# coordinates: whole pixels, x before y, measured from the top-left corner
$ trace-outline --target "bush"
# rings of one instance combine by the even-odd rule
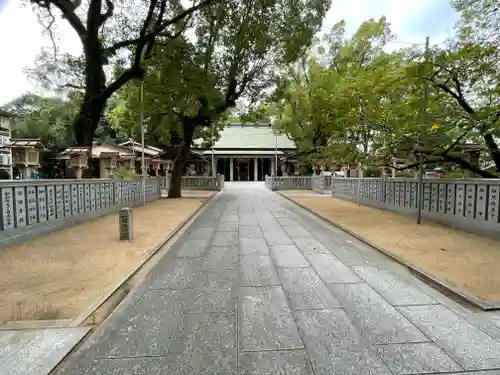
[[[377,178],[382,176],[382,170],[379,168],[369,168],[365,170],[363,175],[364,177],[373,178]]]
[[[118,168],[114,174],[115,177],[119,179],[127,180],[131,180],[137,177],[135,171],[127,167],[122,166]]]

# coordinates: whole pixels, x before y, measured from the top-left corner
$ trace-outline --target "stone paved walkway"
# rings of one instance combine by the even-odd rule
[[[261,184],[227,184],[227,188],[207,208],[160,262],[140,287],[130,295],[90,339],[88,344],[70,358],[58,374],[201,375],[251,374],[338,375],[359,374],[374,375],[439,373],[500,374],[500,328],[461,307],[415,279],[377,252],[364,246],[344,233],[330,227],[283,198],[264,189]]]

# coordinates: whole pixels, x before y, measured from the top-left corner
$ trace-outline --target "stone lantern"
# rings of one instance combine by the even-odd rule
[[[117,161],[120,156],[119,152],[101,152],[99,161],[100,167],[100,174],[101,178],[110,178],[113,174],[117,167]]]
[[[89,148],[85,147],[73,147],[64,151],[69,156],[70,160],[69,168],[75,168],[75,175],[77,179],[81,179],[83,174],[83,169],[88,168],[88,164]]]

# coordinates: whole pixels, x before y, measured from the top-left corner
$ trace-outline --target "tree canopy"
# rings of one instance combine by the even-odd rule
[[[339,163],[371,165],[390,165],[392,157],[402,157],[410,161],[406,167],[415,166],[417,154],[423,154],[427,163],[438,162],[450,163],[472,171],[484,177],[496,177],[500,169],[500,154],[497,143],[500,112],[498,108],[500,96],[498,33],[497,28],[500,10],[488,0],[455,0],[454,4],[461,16],[456,28],[456,35],[443,46],[431,46],[426,60],[422,46],[408,46],[395,50],[386,48],[394,37],[385,18],[365,21],[351,37],[346,36],[344,22],[339,22],[298,64],[290,65],[280,76],[278,86],[265,107],[274,107],[273,114],[275,126],[288,134],[312,160],[327,160]],[[461,152],[463,145],[472,143],[487,152],[480,165],[474,165]],[[423,100],[425,85],[427,89],[425,112]],[[496,174],[487,169],[491,164],[495,166]]]
[[[243,99],[251,107],[266,97],[270,88],[275,84],[276,72],[282,67],[293,62],[308,49],[329,7],[329,0],[315,0],[311,2],[274,0],[244,1],[226,0],[221,3],[214,3],[204,8],[192,17],[193,26],[191,30],[194,34],[191,38],[184,36],[155,47],[147,66],[148,74],[143,78],[145,115],[148,119],[148,132],[164,144],[172,141],[174,134],[178,136],[179,152],[175,161],[170,196],[178,196],[180,192],[180,179],[193,139],[210,136],[211,127],[226,115],[228,110],[234,107],[237,101]],[[137,87],[130,87],[129,92],[122,95],[122,103],[110,114],[115,124],[128,124],[133,127],[137,124],[137,115],[140,105]]]
[[[190,16],[201,8],[210,4],[214,0],[203,0],[186,9],[182,5],[179,0],[154,0],[135,2],[120,0],[94,0],[86,2],[79,0],[29,0],[38,11],[41,22],[46,28],[53,42],[53,55],[57,60],[58,52],[58,44],[54,29],[59,16],[69,24],[80,40],[83,53],[81,57],[75,57],[67,54],[62,56],[58,63],[50,59],[50,55],[46,50],[40,57],[40,63],[35,70],[35,75],[49,83],[55,84],[82,92],[80,109],[74,119],[73,125],[76,144],[90,147],[108,100],[115,92],[132,79],[144,77],[145,71],[142,64],[150,57],[154,44],[174,39],[183,33]],[[111,80],[106,68],[118,61],[122,62],[123,69]]]

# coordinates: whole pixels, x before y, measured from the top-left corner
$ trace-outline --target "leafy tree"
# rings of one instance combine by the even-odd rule
[[[392,157],[402,157],[410,161],[403,169],[418,166],[416,154],[423,154],[425,163],[443,162],[457,164],[484,177],[496,177],[489,171],[472,164],[460,154],[460,145],[473,140],[485,145],[495,165],[499,166],[497,145],[499,113],[498,108],[498,50],[492,39],[493,32],[487,30],[495,21],[491,16],[497,9],[490,9],[487,22],[468,7],[458,26],[456,38],[448,43],[445,49],[432,48],[429,61],[425,63],[423,53],[415,48],[401,49],[388,53],[383,48],[393,37],[384,18],[363,23],[351,39],[344,36],[344,22],[337,23],[324,41],[318,45],[319,56],[311,54],[299,65],[284,73],[275,94],[275,103],[279,113],[277,124],[298,143],[301,150],[309,155],[310,160],[333,160],[346,163],[361,163],[365,165],[391,165]],[[425,81],[430,82],[426,112],[422,112],[422,89]],[[460,5],[478,3],[471,0],[462,0]],[[487,6],[490,2],[484,1],[482,5]]]
[[[82,58],[75,58],[68,55],[63,56],[62,64],[42,64],[39,73],[49,79],[63,75],[63,80],[75,78],[77,82],[64,82],[66,86],[82,91],[83,96],[80,109],[73,122],[76,144],[90,147],[107,102],[111,95],[132,79],[144,77],[143,61],[148,59],[155,43],[159,40],[176,39],[184,30],[185,22],[193,13],[209,4],[212,0],[205,0],[187,9],[183,8],[179,0],[151,0],[137,3],[133,2],[108,0],[94,0],[84,3],[80,0],[29,0],[40,12],[41,19],[53,41],[54,55],[57,55],[57,42],[54,36],[55,15],[59,14],[77,34],[82,44],[83,54]],[[107,65],[117,59],[128,61],[127,67],[113,80],[107,80],[106,73]],[[47,61],[47,52],[42,57]]]
[[[12,131],[12,136],[22,138],[39,138],[46,148],[53,151],[69,146],[73,141],[72,122],[78,110],[79,101],[75,100],[64,101],[58,98],[46,98],[33,94],[25,94],[4,105],[7,110],[16,115]]]
[[[340,22],[333,27],[331,32],[319,46],[320,55],[306,58],[283,74],[275,94],[281,114],[276,126],[282,129],[299,144],[299,149],[309,155],[310,160],[334,159],[340,162],[355,163],[366,160],[371,151],[377,130],[380,125],[376,120],[379,115],[378,109],[384,100],[388,102],[395,94],[393,85],[400,78],[398,68],[401,61],[400,55],[383,53],[383,48],[392,36],[385,18],[378,20],[370,20],[362,24],[351,39],[345,37],[345,22]]]
[[[440,154],[444,159],[452,158],[462,167],[473,171],[484,177],[497,177],[500,172],[500,151],[497,140],[499,135],[500,113],[497,106],[500,102],[500,79],[498,64],[500,60],[499,41],[500,9],[496,3],[488,0],[455,0],[453,3],[461,16],[457,26],[457,36],[448,42],[446,48],[434,50],[431,57],[430,65],[423,73],[420,65],[420,76],[427,80],[432,86],[446,95],[447,99],[441,99],[450,106],[454,105],[454,121],[443,127],[451,136],[451,140]],[[480,168],[474,167],[461,158],[449,154],[458,143],[465,140],[475,140],[484,145],[495,168],[497,173],[492,173]]]
[[[161,115],[159,122],[165,134],[175,128],[181,136],[177,157],[175,158],[169,197],[179,197],[181,177],[192,143],[201,128],[207,133],[213,124],[226,115],[227,110],[235,106],[237,100],[244,97],[251,106],[266,98],[266,89],[272,86],[275,80],[275,71],[278,67],[296,60],[308,47],[314,34],[319,28],[329,5],[328,0],[315,0],[306,4],[298,0],[285,1],[279,0],[238,1],[226,0],[222,6],[212,5],[203,9],[192,18],[196,37],[194,41],[180,40],[173,42],[181,45],[158,48],[157,53],[156,67],[151,69],[158,74],[151,74],[151,79],[157,83],[146,88],[156,99],[153,112]],[[180,64],[183,68],[179,70],[170,69],[169,64]],[[173,54],[178,54],[180,48],[182,52],[181,58],[168,58]]]

